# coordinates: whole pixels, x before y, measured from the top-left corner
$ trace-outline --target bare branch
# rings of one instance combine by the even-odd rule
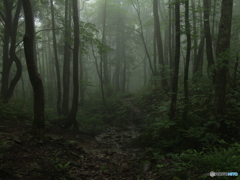
[[[56,30],[63,29],[63,27],[59,27],[61,28],[51,29],[53,28],[48,29],[44,29],[40,30],[35,33],[36,34],[40,32],[45,31]]]

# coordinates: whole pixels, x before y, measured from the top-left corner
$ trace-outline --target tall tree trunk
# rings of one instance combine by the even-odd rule
[[[69,6],[69,1],[67,0],[65,2],[65,23],[64,38],[65,36],[64,43],[64,55],[63,74],[63,93],[62,108],[62,112],[64,116],[67,116],[69,113],[69,106],[68,108],[69,100],[69,96],[70,78],[70,61],[71,55],[69,47],[69,43],[71,34],[70,28],[71,24],[70,25],[71,19],[70,13],[71,7],[70,9],[68,8],[72,6],[70,4]]]
[[[107,106],[105,98],[104,85],[108,84],[108,75],[107,71],[108,71],[106,59],[106,54],[101,53],[100,66],[100,70],[99,74],[101,86],[101,90],[102,98],[104,104],[107,108]],[[103,29],[102,40],[102,44],[105,44],[106,42],[106,6],[107,0],[105,0],[104,6],[103,9]]]
[[[156,75],[157,73],[157,51],[156,36],[156,30],[154,27],[153,40],[153,69],[154,73],[152,74]]]
[[[31,84],[32,84],[34,96],[34,115],[33,132],[36,136],[41,138],[44,134],[45,125],[44,106],[44,91],[42,81],[37,71],[35,55],[34,54],[35,33],[34,26],[34,19],[31,5],[30,0],[22,0],[25,18],[25,33],[23,41],[24,43],[24,49],[26,60],[27,68]]]
[[[236,60],[234,69],[233,78],[233,88],[236,88],[237,75],[239,60],[239,56],[237,51],[236,58]]]
[[[161,76],[161,80],[162,88],[166,90],[168,89],[167,77],[166,79],[165,74],[166,76],[165,69],[164,60],[163,47],[161,34],[159,18],[158,11],[158,0],[153,0],[153,6],[154,22],[155,31],[157,40],[156,39],[157,44],[158,54],[159,66],[160,66],[159,68]]]
[[[122,46],[121,51],[122,49],[122,56],[123,64],[122,75],[122,79],[121,92],[123,93],[125,92],[126,82],[126,75],[127,63],[125,53],[125,43],[124,45],[125,40],[124,33],[125,33],[123,30],[122,35],[122,41],[123,39],[122,44],[123,42]]]
[[[189,68],[190,59],[191,49],[191,33],[189,19],[189,0],[186,0],[185,3],[185,24],[186,28],[187,44],[186,57],[186,61],[184,71],[184,87],[185,103],[185,107],[183,117],[183,119],[186,119],[187,115],[188,105],[189,96],[188,91],[188,84]]]
[[[214,61],[212,45],[212,39],[210,27],[209,18],[210,11],[211,5],[211,0],[203,0],[204,16],[204,32],[206,40],[206,50],[208,65],[208,71],[210,75],[210,76],[212,79],[213,84],[215,80],[215,71],[213,65],[214,67]]]
[[[193,55],[193,76],[197,71],[195,70],[196,68],[195,64],[197,64],[197,49],[198,45],[197,32],[196,14],[195,0],[191,0],[192,7],[192,11],[193,25],[193,43],[194,47],[193,52],[194,50]]]
[[[53,45],[55,60],[55,64],[57,80],[57,109],[58,115],[61,115],[61,87],[60,72],[58,56],[57,49],[56,37],[55,26],[54,9],[53,4],[53,0],[50,0],[51,5],[51,9],[52,25],[52,29],[53,41]]]
[[[138,0],[137,0],[137,4],[134,4],[132,1],[133,0],[131,0],[132,6],[133,6],[137,13],[140,26],[140,36],[143,42],[145,52],[147,56],[147,58],[149,62],[151,72],[154,77],[156,74],[154,74],[154,70],[150,56],[148,51],[146,42],[144,37],[143,30],[142,21],[140,15],[140,6]]]
[[[107,85],[109,84],[108,69],[108,65],[107,54],[103,53],[105,54],[101,54],[101,56],[103,63],[103,70],[104,84]],[[105,0],[105,1],[103,9],[103,29],[102,40],[102,44],[106,45],[106,14],[107,4],[107,0]]]
[[[84,70],[83,57],[81,53],[79,56],[80,60],[79,58],[79,78],[80,84],[79,91],[80,99],[80,103],[79,101],[80,106],[83,106],[84,104],[85,99],[84,98],[85,91],[84,76]]]
[[[177,1],[175,3],[175,29],[176,33],[175,44],[175,55],[174,66],[172,90],[172,96],[170,108],[170,112],[169,117],[171,121],[173,121],[175,120],[176,108],[177,99],[178,87],[179,66],[180,56],[180,38],[181,34],[180,25],[180,3],[181,2]]]
[[[197,77],[199,77],[197,78],[202,77],[202,75],[203,71],[202,73],[203,66],[202,68],[203,63],[204,47],[205,43],[205,39],[204,35],[201,35],[201,37],[198,48],[196,60],[194,61],[193,68],[193,76]]]
[[[215,95],[215,103],[217,118],[220,122],[220,130],[223,136],[227,133],[227,125],[224,120],[224,116],[226,113],[226,97],[227,85],[228,65],[230,61],[230,55],[229,57],[230,49],[229,51],[230,43],[232,19],[233,0],[222,0],[221,15],[219,27],[219,32],[217,42],[216,52],[217,66],[216,74]]]
[[[16,42],[17,34],[18,22],[21,9],[22,4],[21,1],[22,0],[18,0],[17,8],[15,14],[11,27],[11,43],[9,53],[10,56],[9,61],[14,62],[15,62],[17,70],[15,75],[13,79],[11,81],[7,91],[3,98],[5,102],[8,102],[12,96],[15,88],[17,84],[21,77],[22,73],[22,65],[20,59],[17,57],[15,52],[16,48]],[[10,71],[9,72],[10,74]]]
[[[172,20],[173,22],[172,17],[172,9],[171,0],[167,1],[169,2],[169,20],[168,24],[169,22],[168,26],[169,30],[168,38],[169,46],[168,44],[169,50],[168,48],[169,60],[169,66],[170,74],[169,72],[170,76],[170,87],[172,84],[172,72],[171,72],[173,68],[173,58],[172,51],[173,53],[172,46],[172,38],[173,34],[172,23],[173,25]],[[172,88],[171,86],[170,88]]]
[[[78,6],[78,2],[77,0],[73,0],[72,3],[73,14],[74,32],[74,40],[73,59],[73,93],[72,106],[71,111],[68,118],[68,122],[65,124],[65,128],[67,128],[73,125],[77,129],[75,130],[79,130],[76,118],[78,109],[79,91],[78,69],[79,50],[80,46],[80,40],[79,33],[80,35],[79,27],[79,23]]]
[[[4,16],[2,17],[4,20],[5,24],[4,28],[3,47],[3,55],[2,72],[1,91],[1,95],[3,99],[5,97],[8,90],[9,81],[10,69],[13,62],[9,59],[9,45],[11,33],[12,14],[12,11],[13,1],[5,0],[2,2],[4,3],[5,13],[5,18]]]

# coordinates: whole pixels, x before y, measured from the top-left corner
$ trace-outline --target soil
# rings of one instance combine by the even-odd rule
[[[115,127],[110,127],[104,132],[95,136],[91,136],[77,133],[70,129],[63,129],[59,126],[48,123],[46,129],[46,134],[44,140],[35,140],[28,132],[31,128],[31,122],[22,119],[16,120],[6,120],[2,119],[0,129],[0,179],[14,180],[18,179],[31,180],[62,180],[66,179],[79,180],[131,180],[152,179],[159,180],[164,179],[153,169],[150,161],[148,161],[144,164],[141,158],[142,150],[128,147],[128,145],[138,134],[138,129],[134,126],[127,129],[119,129]]]

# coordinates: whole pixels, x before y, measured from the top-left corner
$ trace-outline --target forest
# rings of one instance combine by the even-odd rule
[[[0,0],[0,161],[0,179],[51,180],[196,180],[216,178],[224,180],[233,179],[240,180],[240,117],[240,72],[239,65],[240,31],[240,0]]]

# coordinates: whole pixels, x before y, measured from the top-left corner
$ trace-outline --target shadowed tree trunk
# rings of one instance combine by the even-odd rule
[[[71,35],[70,26],[70,21],[71,23],[70,16],[70,11],[69,6],[70,8],[69,1],[67,0],[65,2],[65,23],[64,38],[65,36],[64,43],[64,56],[63,75],[63,93],[62,108],[62,112],[64,116],[67,116],[69,113],[69,109],[68,105],[69,101],[69,95],[70,77],[70,61],[71,55],[69,47],[70,35]]]
[[[13,1],[4,1],[5,13],[5,17],[3,13],[1,17],[5,24],[4,32],[3,45],[3,56],[2,75],[1,90],[1,94],[3,101],[3,102],[8,103],[12,96],[14,91],[15,87],[20,79],[22,74],[22,67],[20,59],[17,57],[15,52],[16,50],[16,43],[18,24],[19,17],[21,9],[21,0],[18,0],[15,13],[13,20],[12,21],[12,17]],[[10,82],[10,84],[9,84],[11,69],[13,62],[15,62],[17,70],[16,74]],[[9,43],[11,43],[10,48],[9,47]]]
[[[216,116],[218,121],[220,121],[220,131],[222,135],[226,135],[227,131],[227,125],[224,120],[224,116],[226,113],[226,97],[227,85],[228,65],[230,61],[230,55],[229,57],[230,49],[229,51],[230,43],[232,19],[233,0],[222,0],[221,16],[220,21],[219,28],[219,32],[217,41],[216,54],[217,66],[216,75],[215,94],[215,98]]]
[[[188,84],[189,68],[190,59],[191,49],[191,33],[189,19],[189,0],[186,0],[185,3],[185,23],[186,29],[187,43],[186,60],[184,71],[184,87],[185,103],[185,107],[183,115],[183,119],[186,119],[187,115],[189,94],[188,93]]]
[[[16,55],[15,50],[16,52],[16,40],[17,36],[18,22],[21,9],[22,4],[21,1],[22,0],[18,0],[17,8],[15,14],[13,21],[11,27],[12,25],[11,32],[11,43],[9,53],[10,56],[9,61],[11,61],[11,65],[13,61],[14,62],[15,62],[17,70],[15,75],[13,79],[11,81],[8,89],[3,97],[5,102],[8,102],[12,96],[14,91],[15,87],[20,79],[22,74],[22,65],[20,60]],[[10,68],[9,71],[8,73],[10,73]]]
[[[33,131],[34,135],[38,137],[42,137],[44,134],[45,125],[44,106],[44,91],[42,81],[37,71],[35,55],[34,54],[34,47],[35,40],[34,42],[35,37],[34,22],[31,4],[29,0],[22,0],[23,7],[24,11],[25,21],[25,33],[23,41],[24,43],[24,49],[26,60],[27,68],[31,84],[32,84],[34,96],[34,116]]]
[[[197,49],[198,45],[197,34],[197,30],[196,15],[195,0],[191,0],[192,8],[192,13],[193,25],[192,29],[193,27],[193,47],[194,45],[193,54],[193,72],[192,70],[193,75],[197,72],[196,69],[195,63],[196,65],[197,61],[196,63],[197,59]],[[195,70],[194,68],[195,66]]]
[[[73,94],[72,105],[71,110],[69,115],[68,120],[65,125],[65,128],[67,128],[73,125],[74,125],[75,129],[78,130],[79,130],[78,125],[76,118],[78,109],[79,91],[78,69],[79,50],[80,46],[80,36],[79,25],[78,6],[78,2],[77,0],[73,0],[72,3],[73,14],[74,32],[74,40],[73,59]]]
[[[212,77],[212,81],[214,84],[215,78],[214,65],[214,61],[212,45],[212,39],[210,27],[209,21],[209,17],[211,5],[211,0],[203,0],[204,16],[204,32],[206,40],[206,50],[208,65],[208,72],[209,72],[211,79]]]
[[[156,39],[158,54],[159,66],[160,66],[159,68],[161,76],[161,80],[162,88],[166,90],[168,89],[167,77],[166,76],[164,62],[163,46],[162,41],[160,26],[158,11],[158,0],[153,0],[153,5],[154,23],[154,27],[157,40]]]
[[[180,2],[178,1],[176,2],[175,3],[175,29],[176,33],[175,44],[175,54],[174,67],[172,85],[172,96],[170,108],[170,112],[169,117],[171,121],[173,121],[175,120],[176,108],[177,99],[178,85],[179,67],[180,55],[180,32],[181,34],[180,25]]]
[[[57,80],[57,110],[59,116],[61,113],[61,85],[60,74],[59,63],[57,49],[56,37],[55,26],[54,9],[53,4],[53,0],[50,1],[51,5],[51,9],[52,25],[52,29],[53,41],[53,45],[55,60],[55,64]]]
[[[201,37],[200,42],[198,47],[197,56],[194,62],[193,67],[193,75],[197,77],[202,77],[202,71],[203,59],[204,51],[205,39],[204,35],[201,35]]]
[[[9,53],[9,46],[11,30],[12,14],[12,10],[13,2],[6,0],[4,0],[5,16],[3,19],[5,24],[3,42],[3,54],[2,73],[1,90],[1,95],[3,99],[8,89],[9,77],[10,70],[12,63],[9,59],[8,57]]]

